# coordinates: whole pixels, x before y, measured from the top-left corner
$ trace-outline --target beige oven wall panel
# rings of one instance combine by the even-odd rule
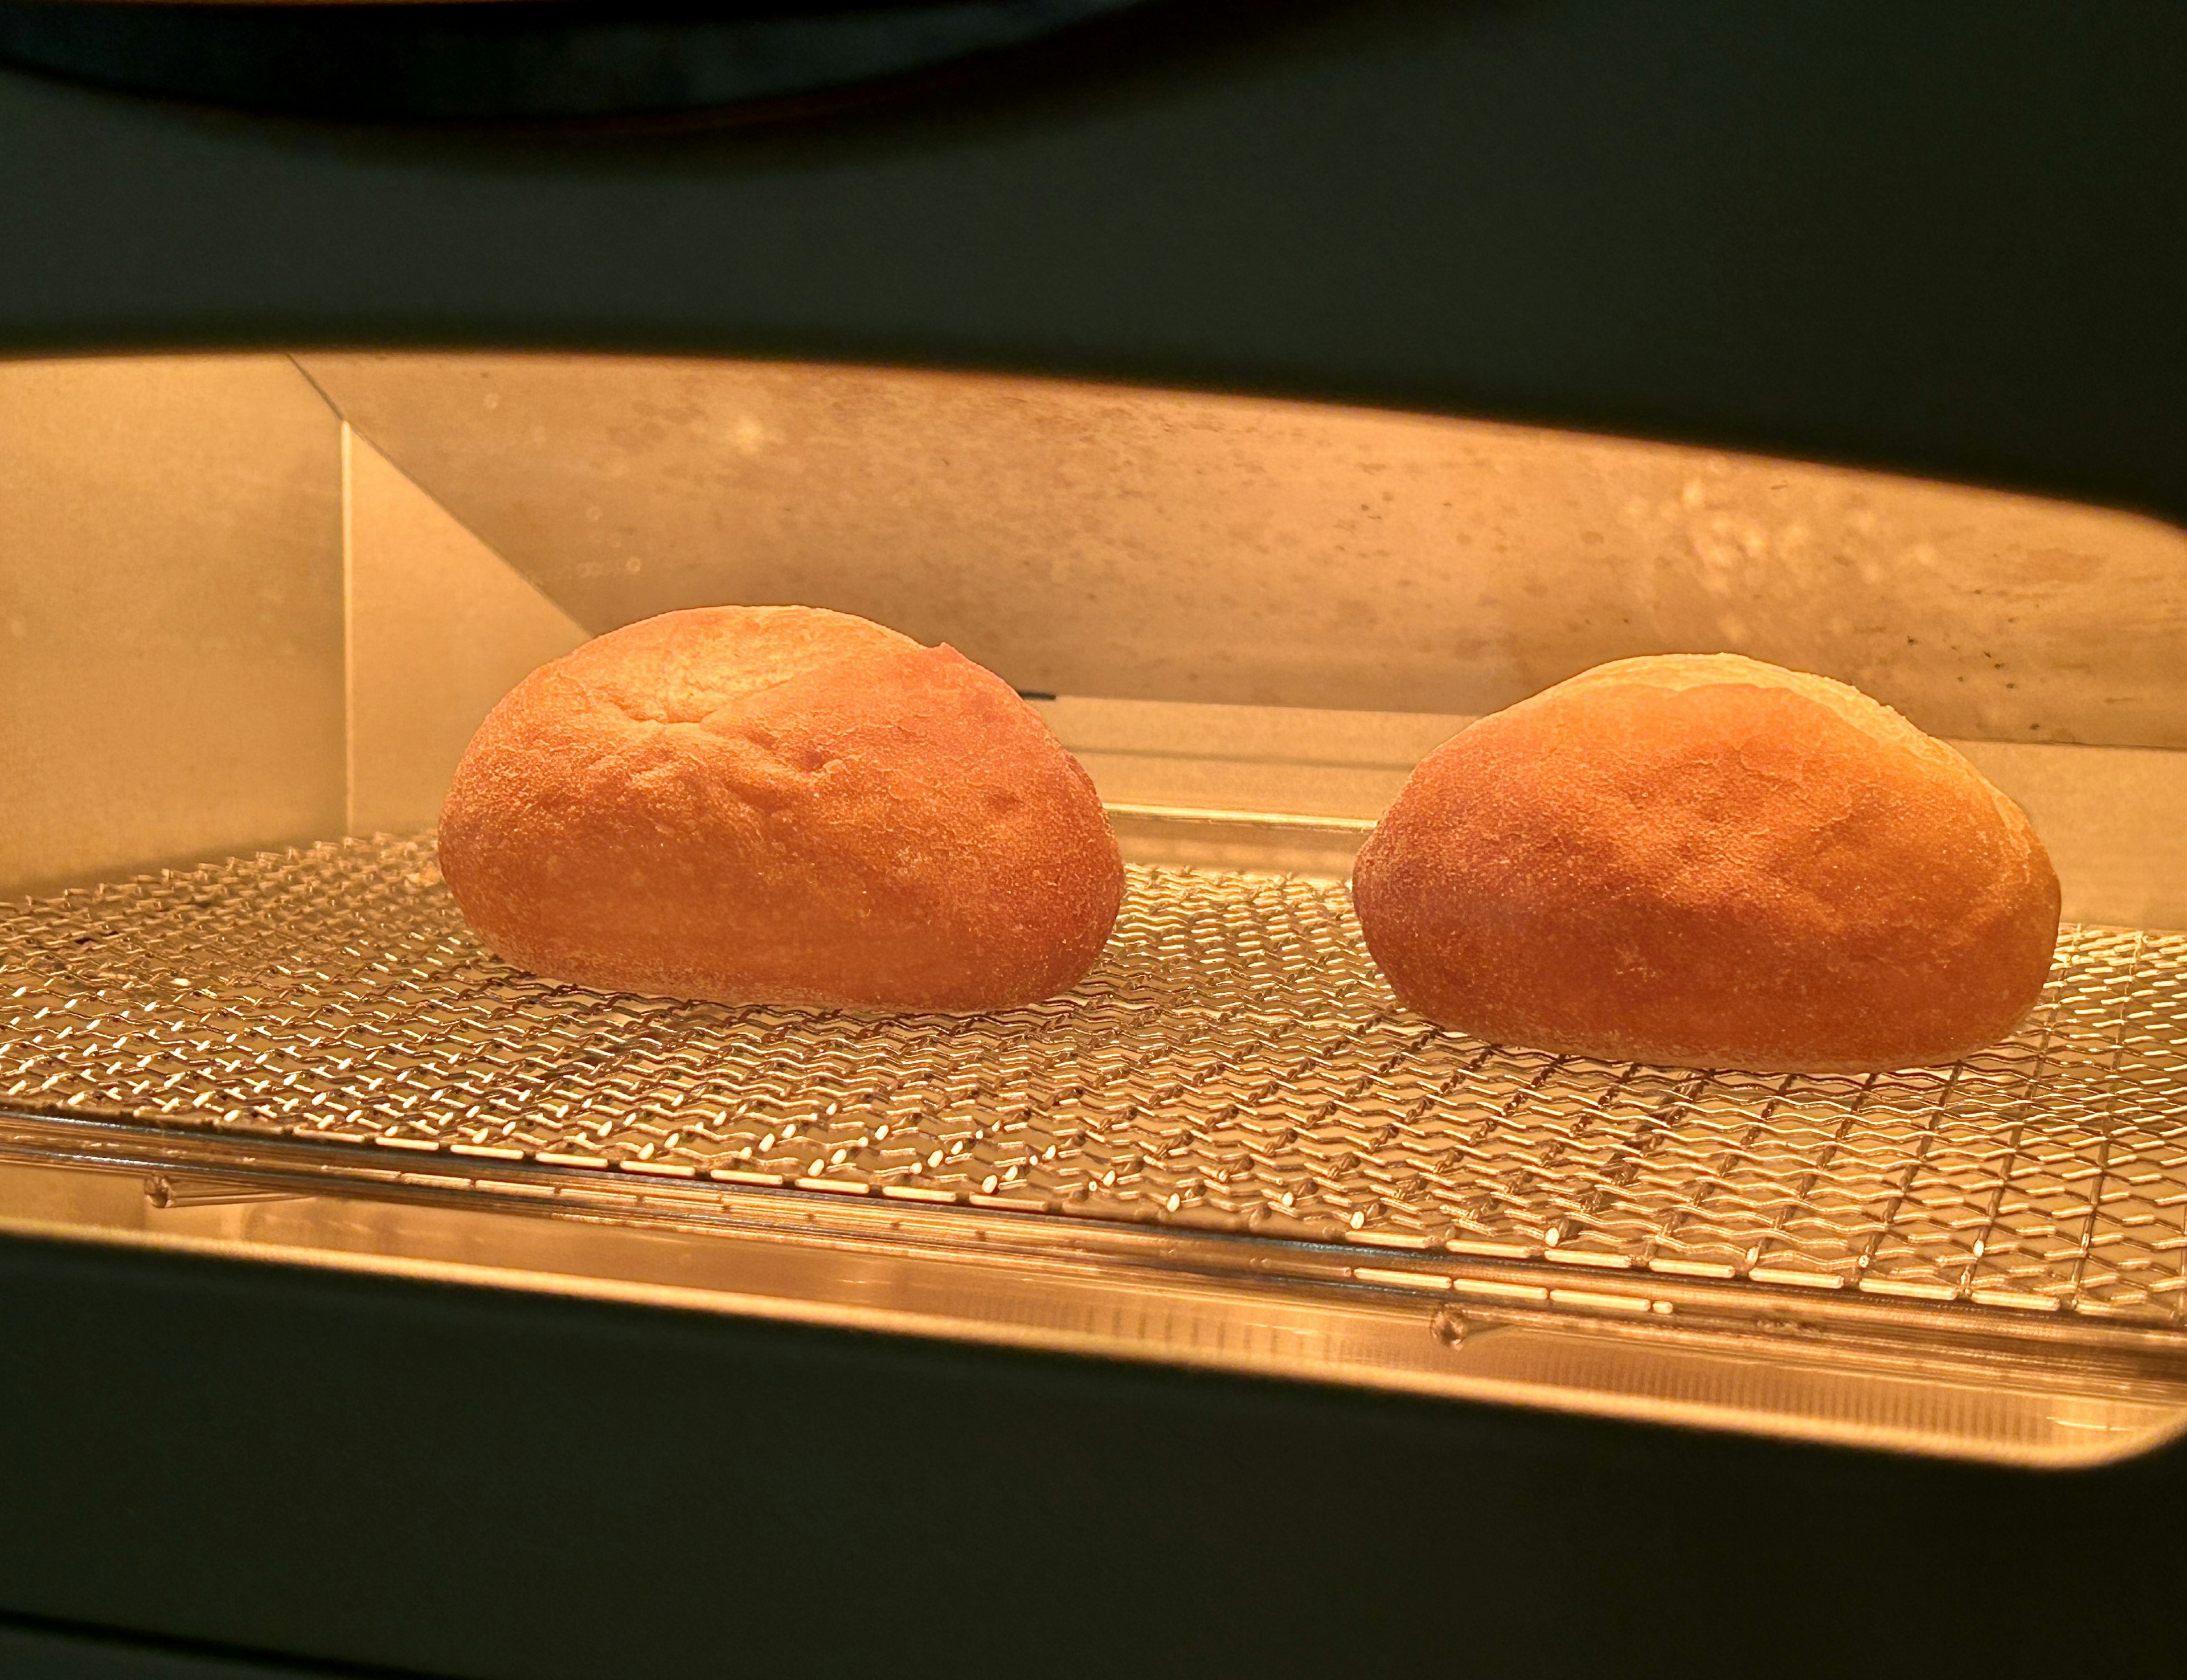
[[[252,356],[0,362],[0,894],[18,895],[340,833],[343,818],[343,664],[338,419],[286,357]]]
[[[661,359],[405,354],[303,358],[331,399],[388,457],[590,630],[701,602],[805,601],[852,610],[959,647],[1031,692],[1466,715],[1492,711],[1600,660],[1648,651],[1732,649],[1856,682],[1941,735],[1993,739],[2187,746],[2187,535],[2130,514],[1856,471],[1488,424],[1256,400],[904,371]]]
[[[433,827],[463,749],[492,705],[531,670],[582,643],[587,632],[366,442],[344,429],[349,630],[349,830],[353,833],[407,832]]]
[[[2187,752],[2123,748],[2051,746],[1962,740],[1954,743],[1991,781],[2023,806],[2049,852],[2060,877],[2066,920],[2176,930],[2187,930]]]
[[[1473,721],[1463,716],[1311,711],[1065,697],[1037,704],[1043,718],[1088,768],[1104,800],[1113,806],[1363,820],[1379,818],[1421,758]],[[2066,920],[2187,930],[2187,751],[1961,740],[1954,744],[2027,812],[2057,867]],[[1147,823],[1127,815],[1119,819],[1128,856],[1139,862],[1211,862],[1216,829]],[[1279,837],[1295,854],[1282,867],[1341,876],[1364,834],[1338,829],[1307,840]],[[1246,858],[1243,846],[1270,843],[1247,825],[1235,862]]]

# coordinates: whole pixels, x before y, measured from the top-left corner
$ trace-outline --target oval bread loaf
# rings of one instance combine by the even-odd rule
[[[1356,860],[1352,891],[1368,947],[1402,1003],[1436,1023],[1497,1042],[1595,1058],[1759,1070],[1862,1071],[1948,1063],[2010,1033],[2039,997],[2055,952],[2061,896],[2052,864],[2025,816],[1960,755],[1849,686],[1730,655],[1634,658],[1600,666],[1471,725],[1420,763]]]
[[[684,997],[892,1011],[982,1012],[1040,1000],[1072,987],[1100,954],[1118,911],[1123,879],[1118,847],[1089,778],[1034,713],[1002,680],[960,655],[844,614],[798,607],[724,607],[669,613],[604,635],[531,674],[494,708],[463,756],[441,818],[441,868],[459,907],[483,941],[514,966],[591,987]]]

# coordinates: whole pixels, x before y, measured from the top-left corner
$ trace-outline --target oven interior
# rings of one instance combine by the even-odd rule
[[[0,362],[0,1229],[565,1291],[2034,1465],[2094,1464],[2150,1449],[2187,1428],[2187,535],[2145,516],[1841,468],[1473,421],[1246,398],[869,368],[600,357],[313,353]],[[1611,657],[1723,649],[1851,681],[1958,745],[2029,812],[2060,868],[2067,921],[2049,992],[2016,1037],[1954,1067],[1863,1077],[1765,1076],[1600,1064],[1476,1042],[1408,1016],[1366,960],[1343,887],[1349,859],[1414,763],[1468,720]],[[1095,778],[1130,866],[1127,905],[1104,963],[1071,997],[986,1018],[859,1018],[589,993],[508,969],[472,940],[437,878],[430,829],[458,756],[484,712],[524,672],[590,636],[659,610],[722,601],[826,604],[956,646],[1026,694]]]

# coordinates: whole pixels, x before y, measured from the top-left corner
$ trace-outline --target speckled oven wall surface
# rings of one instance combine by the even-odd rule
[[[1653,651],[1732,649],[1856,683],[1946,737],[2187,746],[2187,535],[2147,518],[1869,473],[1505,425],[1266,401],[874,369],[645,359],[399,356],[306,356],[301,362],[363,435],[590,630],[673,608],[722,600],[818,602],[875,617],[929,641],[947,639],[1028,691],[1162,700],[1474,715],[1492,711],[1602,659]]]

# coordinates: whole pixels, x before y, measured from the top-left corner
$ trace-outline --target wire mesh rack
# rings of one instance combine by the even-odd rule
[[[0,910],[0,1107],[604,1171],[885,1195],[1345,1243],[2055,1312],[2176,1327],[2187,1314],[2187,936],[2069,926],[2044,1000],[2016,1037],[1952,1068],[1864,1076],[1762,1076],[1613,1065],[1495,1047],[1432,1027],[1400,1009],[1368,958],[1342,886],[1291,877],[1134,868],[1115,938],[1098,969],[1071,996],[998,1015],[879,1018],[596,994],[515,972],[476,943],[438,876],[430,836],[351,840],[102,886]]]

